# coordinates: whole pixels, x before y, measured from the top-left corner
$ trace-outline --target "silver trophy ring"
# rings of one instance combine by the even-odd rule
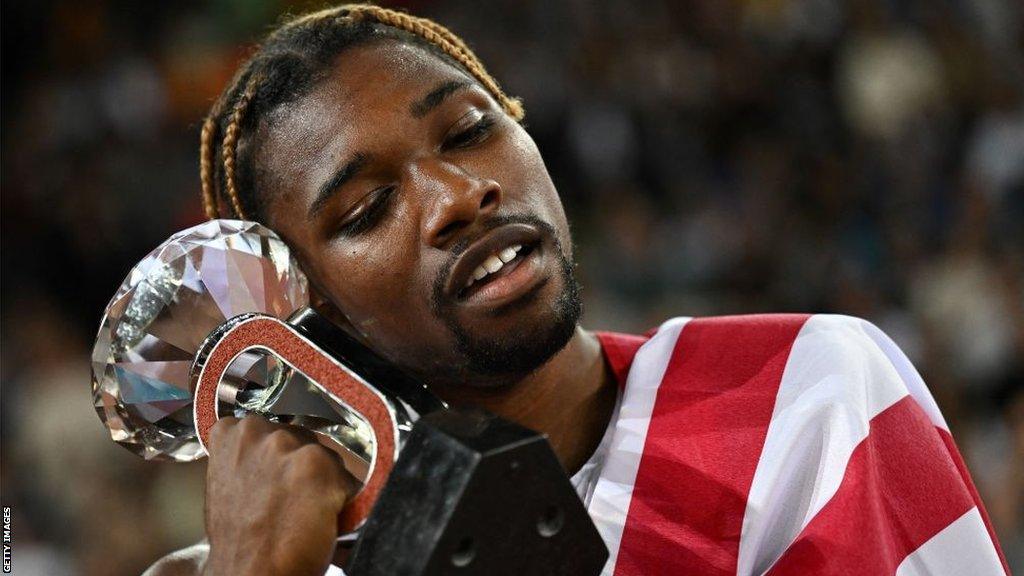
[[[319,385],[337,401],[357,413],[369,423],[373,431],[375,448],[363,486],[346,504],[338,519],[338,529],[343,534],[354,532],[365,522],[398,457],[398,431],[395,415],[385,398],[342,364],[333,360],[322,350],[285,322],[269,316],[251,314],[230,323],[226,330],[213,335],[197,358],[192,370],[195,387],[193,410],[196,433],[201,446],[205,452],[211,428],[218,422],[218,389],[226,371],[233,361],[246,351],[257,350],[269,351]]]

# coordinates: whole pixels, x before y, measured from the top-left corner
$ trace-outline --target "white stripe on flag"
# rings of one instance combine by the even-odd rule
[[[861,320],[865,331],[886,355],[895,367],[916,403],[923,409],[935,426],[949,432],[949,428],[937,404],[917,370],[898,346],[881,330],[869,322]]]
[[[655,335],[641,347],[635,358],[627,380],[617,423],[613,433],[611,449],[595,488],[589,512],[611,553],[602,574],[609,576],[613,573],[623,529],[629,509],[633,487],[643,451],[648,427],[658,391],[681,331],[690,318],[674,318],[661,325]]]
[[[869,435],[869,420],[908,394],[908,389],[895,365],[867,331],[870,323],[853,317],[832,315],[815,315],[808,319],[795,340],[780,382],[772,417],[747,500],[739,548],[737,574],[743,576],[764,574],[783,553],[802,530],[838,490],[853,450]],[[902,357],[902,353],[893,344],[891,353]]]
[[[903,560],[896,571],[896,576],[956,576],[969,574],[973,576],[1005,575],[1004,569],[992,543],[978,508],[974,507],[930,539]]]

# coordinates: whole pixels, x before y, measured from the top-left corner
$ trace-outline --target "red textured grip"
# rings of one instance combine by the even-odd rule
[[[263,348],[272,352],[343,401],[367,420],[373,429],[375,437],[375,452],[370,471],[362,488],[345,506],[337,519],[340,533],[351,533],[365,521],[392,468],[397,455],[397,427],[390,408],[380,393],[372,389],[287,324],[275,318],[259,316],[243,320],[227,331],[211,350],[201,369],[194,396],[194,420],[199,439],[205,450],[211,429],[218,419],[217,410],[217,388],[229,365],[242,353],[253,348]]]

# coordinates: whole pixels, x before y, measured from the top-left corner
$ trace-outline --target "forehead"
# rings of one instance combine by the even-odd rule
[[[294,102],[275,111],[260,128],[258,162],[265,181],[284,191],[322,181],[338,162],[355,151],[368,150],[391,137],[412,129],[411,104],[441,83],[453,80],[473,80],[464,72],[422,47],[386,40],[347,49],[336,58],[324,78],[306,95]]]

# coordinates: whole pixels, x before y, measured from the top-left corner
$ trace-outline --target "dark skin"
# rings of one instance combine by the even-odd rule
[[[567,472],[577,471],[597,447],[610,418],[617,392],[595,336],[577,326],[566,345],[535,371],[526,374],[475,371],[437,307],[473,339],[504,342],[538,333],[551,324],[555,301],[565,288],[555,251],[572,249],[562,204],[532,138],[477,83],[459,69],[420,48],[388,41],[351,48],[337,57],[336,70],[305,97],[282,108],[259,126],[256,160],[261,190],[270,190],[266,222],[293,248],[310,280],[317,307],[348,332],[421,379],[450,404],[477,406],[546,434]],[[323,574],[332,556],[336,534],[335,518],[355,486],[331,452],[301,431],[253,418],[222,420],[215,426],[209,447],[206,518],[209,546],[166,558],[151,569],[152,574]],[[492,248],[501,229],[488,227],[493,218],[526,215],[545,223],[555,236],[528,226],[517,238],[532,245],[531,255],[499,281],[478,285],[475,297],[461,290],[477,260],[447,269],[454,251],[489,241]],[[359,168],[339,186],[330,185],[344,166]]]

